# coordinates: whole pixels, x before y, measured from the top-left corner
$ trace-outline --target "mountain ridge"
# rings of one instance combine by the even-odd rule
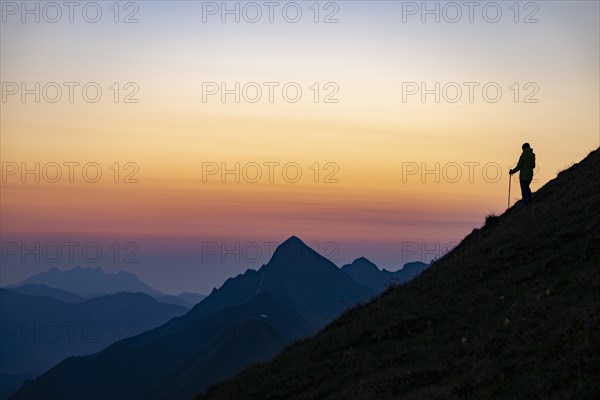
[[[9,386],[17,385],[19,376],[29,378],[34,370],[39,375],[68,356],[94,353],[115,341],[143,330],[150,329],[185,311],[182,307],[160,303],[149,295],[141,293],[121,293],[73,302],[67,302],[53,297],[19,293],[10,289],[0,288],[0,324],[2,328],[2,339],[0,343],[0,372],[4,378],[2,382],[2,392],[9,395],[9,388],[5,387],[4,382],[10,375]],[[13,391],[19,388],[13,386]]]
[[[73,293],[84,298],[89,297],[93,297],[121,292],[128,292],[133,293],[138,292],[145,293],[154,297],[164,296],[164,294],[148,285],[142,281],[134,274],[124,271],[120,271],[113,273],[107,273],[100,267],[85,267],[77,266],[68,270],[62,270],[58,268],[52,268],[46,271],[33,275],[17,284],[6,286],[5,289],[30,284],[39,284]]]
[[[61,289],[54,288],[46,285],[40,284],[23,284],[25,285],[5,287],[7,289],[23,294],[28,295],[45,296],[60,300],[66,303],[76,303],[84,301],[86,299],[74,293]]]
[[[393,285],[401,284],[413,278],[430,266],[422,262],[411,262],[404,264],[402,268],[394,272],[383,269],[380,270],[377,266],[365,257],[356,258],[352,263],[341,266],[341,270],[347,273],[357,282],[372,289],[375,294],[379,294],[385,290],[388,286]]]
[[[172,398],[190,398],[199,390],[205,390],[212,382],[206,377],[222,380],[238,372],[249,363],[268,359],[289,343],[312,334],[346,309],[359,302],[368,300],[374,292],[358,283],[328,260],[311,249],[297,237],[290,237],[278,247],[269,261],[258,270],[249,269],[243,273],[229,279],[186,313],[156,328],[117,342],[97,353],[80,357],[70,357],[20,389],[12,398],[35,398],[42,396],[77,399],[114,398],[142,399],[147,397]],[[254,329],[258,332],[257,341],[252,343],[252,334],[243,334],[237,340],[231,337],[231,326],[234,331]],[[209,335],[199,339],[198,333],[208,326],[216,327]],[[238,348],[238,354],[231,355],[228,345]],[[221,325],[215,325],[215,321],[229,321]],[[254,309],[258,304],[263,304],[264,309]],[[160,386],[148,387],[149,381]],[[281,317],[273,318],[278,312]]]

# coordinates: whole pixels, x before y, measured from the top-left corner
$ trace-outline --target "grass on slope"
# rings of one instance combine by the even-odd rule
[[[392,288],[374,300],[348,311],[314,337],[291,345],[271,362],[253,366],[232,379],[210,389],[201,399],[384,399],[388,398],[419,399],[591,399],[600,396],[600,295],[600,151],[596,150],[580,163],[561,173],[534,195],[534,203],[526,209],[520,202],[498,218],[490,218],[482,229],[473,231],[454,250],[409,284]]]

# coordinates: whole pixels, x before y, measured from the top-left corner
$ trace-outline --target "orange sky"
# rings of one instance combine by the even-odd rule
[[[401,2],[360,2],[340,3],[338,24],[315,23],[308,17],[297,23],[222,23],[217,19],[202,23],[199,2],[141,2],[137,24],[116,24],[108,17],[97,23],[23,23],[11,17],[2,25],[2,99],[0,150],[3,170],[0,231],[35,239],[39,234],[125,236],[170,240],[215,237],[237,240],[283,240],[292,233],[308,240],[373,244],[371,258],[388,266],[400,266],[391,253],[376,247],[383,243],[397,246],[406,241],[454,242],[482,224],[485,214],[502,212],[506,208],[508,170],[517,161],[523,141],[530,142],[539,159],[534,190],[599,145],[598,2],[540,2],[537,24],[515,23],[508,9],[499,23],[461,21],[456,24],[410,19],[403,24]],[[225,83],[228,88],[256,81],[264,92],[260,102],[235,102],[230,94],[223,103],[219,95],[203,97],[207,82]],[[51,104],[52,88],[36,103],[33,95],[7,94],[15,83],[33,87],[55,81],[64,90],[60,101]],[[303,90],[299,102],[288,102],[278,88],[273,102],[268,101],[264,82],[293,83]],[[403,88],[412,82],[430,89],[452,83],[437,103],[434,94],[403,97]],[[60,164],[78,162],[73,183],[68,183],[66,166],[58,183],[49,183],[42,172],[52,173],[50,163]],[[86,102],[78,88],[95,81],[104,94],[97,103]],[[86,182],[79,167],[89,163],[99,166],[103,174],[97,183]],[[480,89],[490,82],[503,90],[499,102],[488,102]],[[9,282],[25,272],[13,273],[15,265],[3,265],[2,279]],[[234,168],[240,166],[239,184],[232,173],[221,183],[220,167]],[[73,103],[67,100],[64,82],[78,82]],[[21,178],[21,167],[33,168],[40,163],[40,184],[31,173]],[[456,84],[464,91],[456,104],[447,100]],[[477,83],[473,101],[469,101],[467,81]],[[123,183],[127,174],[133,172],[137,183]],[[203,172],[216,165],[220,170],[203,178]],[[136,103],[123,103],[124,96],[132,93]],[[261,179],[255,179],[256,165],[261,166]],[[337,103],[323,102],[328,93]],[[519,198],[515,181],[512,200]],[[345,261],[355,254],[351,251],[341,257]],[[114,101],[116,81],[120,99]],[[215,284],[226,272],[209,280]],[[421,175],[423,167],[436,172]],[[315,103],[315,81],[320,92]],[[271,183],[268,164],[274,167]],[[303,175],[293,182],[298,168]]]

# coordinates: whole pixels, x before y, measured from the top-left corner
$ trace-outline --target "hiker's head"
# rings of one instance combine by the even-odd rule
[[[522,150],[529,149],[530,147],[529,143],[524,143],[522,146]]]

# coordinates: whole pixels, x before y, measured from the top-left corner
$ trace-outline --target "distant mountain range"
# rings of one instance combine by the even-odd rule
[[[78,266],[70,270],[60,270],[56,268],[34,275],[26,279],[17,285],[6,286],[8,288],[30,284],[44,285],[52,288],[64,290],[78,295],[85,298],[122,292],[138,293],[144,293],[154,297],[164,296],[164,294],[144,283],[135,275],[125,271],[120,271],[116,273],[106,273],[99,267],[90,267],[84,268]]]
[[[77,399],[116,398],[139,399],[148,397],[170,399],[189,398],[214,383],[232,376],[254,362],[268,360],[290,343],[313,334],[348,309],[360,302],[367,301],[397,277],[388,271],[361,272],[364,262],[360,259],[355,261],[352,266],[341,269],[314,251],[294,235],[278,246],[269,262],[257,270],[251,270],[230,279],[196,305],[185,315],[175,318],[157,328],[115,343],[98,353],[86,356],[68,358],[34,381],[28,383],[12,398],[17,399],[33,399],[42,396]],[[420,268],[410,269],[410,275]]]
[[[0,400],[19,388],[23,381],[38,375],[68,356],[94,353],[116,341],[158,326],[176,316],[182,315],[206,296],[195,293],[185,292],[177,296],[165,295],[144,283],[134,275],[126,272],[107,274],[100,268],[85,268],[77,267],[70,270],[53,269],[33,276],[16,285],[0,289],[0,321],[1,325],[0,350]],[[68,291],[77,288],[78,294]]]
[[[22,284],[24,285],[6,287],[6,289],[25,295],[34,296],[45,296],[68,303],[77,303],[85,301],[84,297],[78,295],[68,291],[51,287],[41,284]]]
[[[67,302],[76,302],[95,297],[125,292],[132,293],[146,293],[162,303],[178,305],[189,309],[202,300],[206,296],[196,293],[184,292],[177,296],[163,294],[140,280],[136,275],[123,271],[116,273],[106,273],[99,267],[90,267],[84,268],[78,266],[69,270],[60,270],[56,268],[34,275],[17,284],[4,287],[24,294],[49,296]]]
[[[26,375],[45,371],[68,356],[94,353],[119,340],[155,327],[174,317],[184,314],[188,308],[161,303],[146,294],[140,293],[120,293],[86,300],[72,293],[39,285],[25,285],[18,288],[21,292],[8,289],[0,289],[0,324],[1,328],[0,349],[0,384],[1,392],[6,393],[16,390]]]
[[[176,296],[180,299],[193,306],[203,300],[206,296],[201,294],[189,292],[183,292]]]
[[[396,284],[401,284],[406,282],[413,278],[426,269],[430,265],[422,262],[413,262],[405,264],[402,269],[392,272],[385,269],[381,270],[374,264],[366,258],[362,257],[355,260],[350,264],[344,265],[341,269],[348,274],[357,282],[372,289],[377,294],[383,292],[388,286]]]

